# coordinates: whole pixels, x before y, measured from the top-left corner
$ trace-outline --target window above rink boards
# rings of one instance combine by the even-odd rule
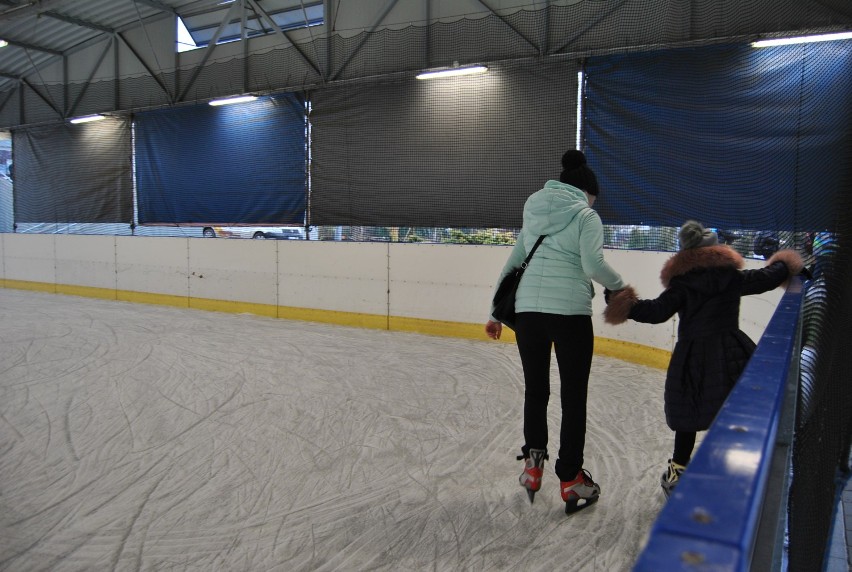
[[[243,37],[242,24],[245,20],[245,37],[250,38],[318,25],[323,24],[323,1],[287,0],[225,0],[219,3],[200,9],[178,15],[177,20],[177,51],[182,52],[207,47],[213,39],[221,25],[222,29],[216,42],[220,44],[238,41]]]

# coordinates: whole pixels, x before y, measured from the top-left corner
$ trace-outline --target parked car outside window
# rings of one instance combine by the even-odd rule
[[[261,227],[253,226],[211,226],[203,228],[203,236],[207,238],[239,238],[262,239],[291,240],[301,240],[305,238],[304,229],[300,227],[277,227],[265,226]]]

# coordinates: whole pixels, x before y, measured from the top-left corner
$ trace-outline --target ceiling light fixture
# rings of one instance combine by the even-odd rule
[[[96,114],[92,115],[77,117],[70,120],[70,123],[74,124],[78,124],[91,122],[100,120],[105,119],[104,115]]]
[[[762,40],[753,42],[751,46],[756,48],[804,43],[839,40],[852,39],[852,32],[841,32],[839,33],[834,33],[782,38]]]
[[[249,95],[240,96],[209,101],[209,105],[214,106],[228,105],[253,101],[257,99],[257,96]]]
[[[416,76],[417,79],[429,79],[483,73],[489,70],[486,66],[478,65],[463,67],[454,66],[456,67],[424,71]]]

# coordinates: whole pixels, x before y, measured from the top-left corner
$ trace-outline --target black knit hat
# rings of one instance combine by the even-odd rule
[[[580,150],[569,150],[562,156],[562,165],[563,169],[559,179],[561,183],[566,183],[585,191],[591,195],[598,195],[599,190],[595,174],[588,166],[585,156]]]

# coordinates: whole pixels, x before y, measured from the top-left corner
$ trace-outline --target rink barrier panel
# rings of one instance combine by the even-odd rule
[[[801,278],[796,277],[790,284],[746,368],[701,443],[680,482],[653,525],[648,541],[634,568],[635,572],[715,570],[738,571],[778,569],[783,543],[783,512],[778,508],[785,505],[788,485],[790,443],[792,439],[791,423],[795,408],[795,389],[798,377],[798,355],[802,286]],[[760,561],[752,561],[757,553]]]
[[[148,237],[89,235],[51,235],[0,233],[3,258],[0,277],[6,287],[134,302],[329,323],[359,327],[386,329],[486,340],[483,329],[495,280],[509,253],[509,246],[479,245],[235,240],[176,237]],[[598,354],[665,369],[676,337],[677,317],[663,324],[649,325],[629,322],[615,327],[602,321],[604,302],[598,285],[593,303],[593,320]],[[606,250],[606,258],[643,297],[654,297],[662,290],[657,273],[671,253]],[[750,297],[741,314],[742,329],[756,340],[768,320],[781,293]],[[504,328],[503,341],[514,342],[513,331]]]

